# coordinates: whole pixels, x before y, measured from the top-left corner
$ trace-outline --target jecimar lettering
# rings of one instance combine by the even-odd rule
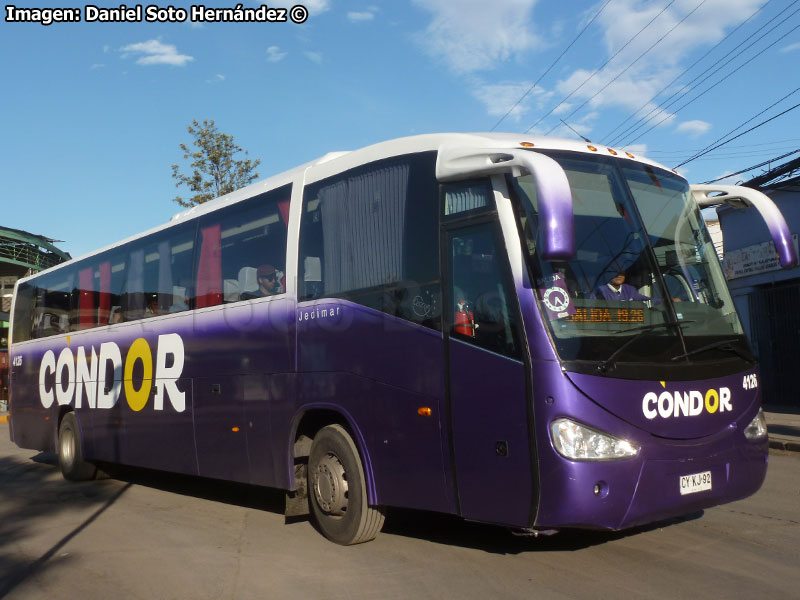
[[[664,419],[668,418],[689,417],[697,416],[705,411],[711,414],[718,412],[722,413],[732,411],[730,388],[722,387],[718,390],[712,388],[703,393],[695,390],[684,392],[677,391],[671,392],[666,390],[660,393],[650,392],[645,395],[642,400],[642,410],[645,417],[650,420],[659,416]]]
[[[131,409],[138,412],[146,406],[154,384],[156,392],[153,398],[153,408],[158,411],[163,410],[166,398],[176,412],[185,411],[185,393],[178,389],[177,380],[181,375],[184,364],[184,348],[182,339],[177,333],[158,336],[155,362],[155,377],[153,377],[153,354],[149,344],[144,338],[138,338],[129,347],[124,362],[119,346],[113,342],[100,343],[99,352],[93,347],[78,346],[74,351],[69,347],[63,348],[57,357],[51,349],[46,352],[40,362],[39,380],[40,400],[45,409],[57,402],[60,406],[74,403],[74,408],[82,408],[85,397],[86,407],[93,409],[109,409],[116,406],[124,386],[125,398]],[[142,363],[143,378],[139,389],[134,388],[133,371],[138,361]],[[107,381],[108,372],[113,372],[112,380]]]

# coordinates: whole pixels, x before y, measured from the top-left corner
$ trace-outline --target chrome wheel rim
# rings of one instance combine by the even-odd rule
[[[60,451],[59,453],[61,458],[62,464],[71,465],[74,460],[75,450],[74,437],[70,429],[65,429],[61,437],[60,446]]]
[[[347,510],[349,488],[344,467],[338,457],[331,453],[327,453],[316,466],[312,477],[313,491],[317,504],[324,513],[336,517],[344,516]]]

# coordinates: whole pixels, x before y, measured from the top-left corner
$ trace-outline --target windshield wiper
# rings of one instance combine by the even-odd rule
[[[615,365],[614,360],[620,353],[639,339],[648,332],[656,329],[674,327],[678,328],[695,321],[691,321],[669,322],[646,325],[634,328],[615,331],[614,333],[620,333],[634,331],[640,331],[634,336],[625,342],[618,348],[604,361],[597,366],[597,371],[601,373],[605,373]]]
[[[730,339],[716,342],[701,347],[682,354],[677,355],[671,358],[671,361],[674,361],[717,348],[727,351],[735,353],[748,362],[755,362],[755,356],[736,347],[733,343],[737,342],[737,339]]]
[[[682,320],[679,322],[673,323],[669,322],[646,325],[641,326],[632,328],[628,328],[615,331],[613,333],[617,334],[635,331],[649,331],[655,329],[667,327],[682,326],[685,324],[694,323],[694,320]]]

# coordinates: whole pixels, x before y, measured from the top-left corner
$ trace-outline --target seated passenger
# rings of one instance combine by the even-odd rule
[[[265,264],[258,267],[257,272],[258,289],[254,292],[242,295],[243,299],[247,299],[272,296],[283,292],[283,287],[280,278],[282,273],[269,264]]]
[[[145,309],[145,317],[153,316],[157,316],[159,313],[159,306],[158,299],[155,295],[154,297],[150,298]]]

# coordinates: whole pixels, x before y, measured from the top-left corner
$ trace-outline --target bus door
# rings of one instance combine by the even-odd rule
[[[529,435],[529,397],[522,339],[523,333],[506,253],[499,226],[494,217],[489,216],[445,227],[443,231],[443,262],[446,266],[445,292],[446,344],[452,451],[460,513],[464,518],[524,527],[530,523],[534,493]]]

